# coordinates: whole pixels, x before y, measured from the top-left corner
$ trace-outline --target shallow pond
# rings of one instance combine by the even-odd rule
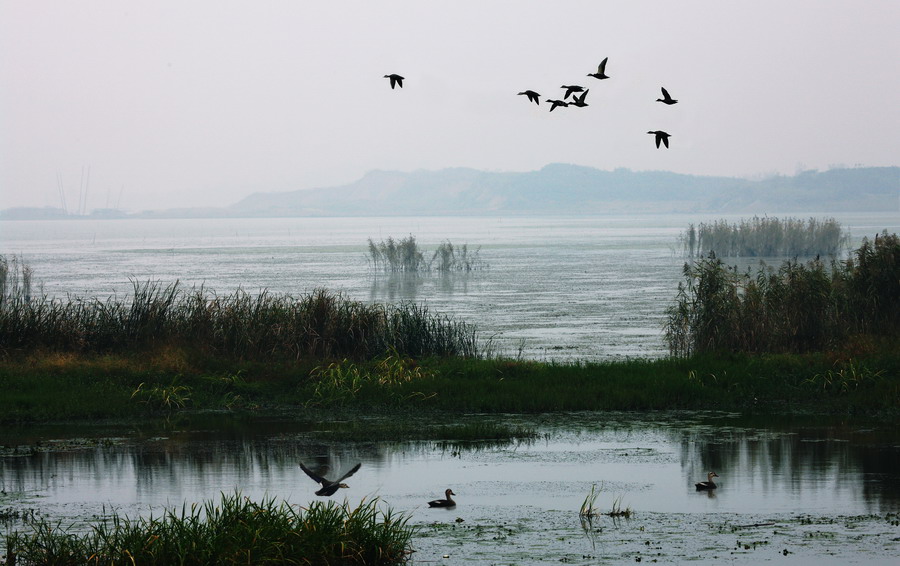
[[[384,442],[329,441],[329,426],[287,419],[252,419],[219,415],[195,417],[165,428],[37,428],[0,430],[0,535],[23,528],[22,516],[36,514],[77,530],[113,510],[129,516],[159,514],[164,510],[238,491],[254,499],[273,497],[303,506],[315,498],[316,485],[298,468],[298,461],[336,473],[362,461],[362,468],[334,498],[355,505],[364,498],[379,497],[386,507],[409,514],[418,529],[412,563],[584,564],[636,562],[753,563],[770,560],[792,564],[851,563],[894,564],[900,549],[900,434],[896,426],[850,420],[752,418],[720,413],[580,413],[548,416],[468,416],[467,420],[490,419],[537,429],[539,439],[512,443]],[[442,495],[447,486],[455,490],[458,505],[451,509],[429,509],[425,503]],[[579,509],[594,486],[599,493],[594,505],[599,514],[587,523],[579,519]],[[719,488],[712,492],[696,492],[693,483],[705,478],[707,469],[717,471]],[[632,512],[630,518],[606,516],[615,504]]]

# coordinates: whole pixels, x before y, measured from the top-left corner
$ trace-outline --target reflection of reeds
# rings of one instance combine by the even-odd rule
[[[844,251],[850,238],[835,218],[820,220],[813,218],[807,219],[755,217],[749,220],[744,219],[737,223],[730,223],[725,220],[720,220],[709,223],[700,223],[697,228],[692,223],[681,237],[685,255],[689,257],[699,257],[712,253],[720,257],[810,257],[816,255],[837,256]]]
[[[13,533],[8,537],[7,546],[23,564],[137,564],[156,565],[179,564],[371,564],[384,565],[405,563],[410,551],[409,543],[414,530],[407,525],[408,517],[378,508],[378,500],[363,501],[357,508],[350,508],[348,503],[314,501],[307,508],[297,508],[285,502],[278,504],[272,498],[256,503],[238,494],[223,497],[220,503],[211,502],[167,511],[163,517],[131,519],[114,514],[95,524],[89,533],[82,535],[71,534],[43,520],[36,520],[29,534]]]
[[[803,264],[795,260],[785,261],[778,270],[761,267],[755,276],[728,267],[716,257],[697,260],[684,267],[685,282],[679,285],[675,303],[669,310],[665,333],[671,353],[675,355],[720,351],[743,352],[805,352],[825,349],[838,344],[854,334],[873,334],[892,335],[900,326],[900,237],[885,232],[871,241],[864,239],[862,245],[844,263],[833,258],[828,268],[818,257]]]

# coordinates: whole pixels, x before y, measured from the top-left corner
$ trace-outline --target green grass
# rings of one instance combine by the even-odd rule
[[[413,529],[407,525],[408,517],[381,508],[378,500],[365,501],[355,508],[333,502],[316,501],[304,509],[271,499],[254,502],[238,494],[222,496],[221,501],[169,510],[161,517],[131,519],[114,514],[99,521],[85,534],[62,532],[58,526],[41,519],[33,520],[26,531],[14,533],[7,538],[7,549],[17,555],[17,564],[30,566],[83,565],[170,565],[305,564],[388,565],[404,563],[408,559]]]
[[[591,410],[719,409],[724,410],[896,413],[900,406],[900,346],[894,341],[868,343],[857,349],[812,354],[696,356],[672,359],[565,364],[490,359],[430,358],[417,360],[392,354],[366,363],[341,361],[325,364],[274,359],[267,363],[197,355],[168,348],[129,356],[86,354],[34,354],[20,360],[0,359],[0,422],[154,418],[186,411],[217,410],[301,415],[386,413],[400,416],[442,413],[526,413]],[[399,438],[415,431],[395,431]]]

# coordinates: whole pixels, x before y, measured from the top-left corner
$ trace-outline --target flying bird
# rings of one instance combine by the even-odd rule
[[[603,59],[601,63],[598,66],[598,71],[595,73],[590,73],[587,75],[598,79],[606,79],[610,77],[605,74],[605,68],[607,63],[608,57]]]
[[[659,148],[661,141],[667,149],[669,147],[669,143],[668,139],[671,135],[664,131],[656,130],[658,131],[649,131],[646,133],[655,135],[656,148]]]
[[[302,470],[311,478],[316,482],[323,486],[314,493],[319,496],[330,496],[337,492],[339,488],[347,488],[350,486],[341,482],[351,476],[360,469],[362,463],[357,463],[352,469],[336,480],[329,480],[313,472],[301,462],[299,464]]]
[[[576,85],[562,85],[560,88],[566,89],[566,93],[564,97],[564,100],[568,98],[571,95],[576,92],[581,92],[584,90],[583,87]]]
[[[529,101],[533,102],[538,105],[540,104],[539,100],[540,94],[534,91],[530,90],[526,90],[517,94],[520,95],[526,95]]]
[[[389,78],[390,82],[391,88],[394,89],[396,85],[403,87],[402,82],[405,78],[397,74],[391,74],[389,75],[384,75],[384,78]]]
[[[563,101],[557,100],[553,100],[548,99],[546,102],[551,104],[550,112],[552,112],[557,106],[567,107],[569,104]]]
[[[568,104],[578,107],[585,107],[589,105],[584,101],[590,89],[585,89],[581,96],[573,95],[573,102]]]
[[[671,105],[675,104],[679,101],[672,98],[664,87],[660,87],[664,98],[658,99],[655,101],[661,102],[667,105]]]

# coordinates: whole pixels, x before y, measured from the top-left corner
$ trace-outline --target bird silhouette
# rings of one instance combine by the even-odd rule
[[[566,92],[563,100],[567,99],[571,95],[576,92],[581,92],[584,90],[583,87],[576,85],[562,85],[560,88],[566,89]]]
[[[337,492],[339,488],[346,488],[350,486],[341,482],[351,476],[360,469],[362,463],[359,463],[338,479],[333,481],[323,477],[313,472],[301,462],[299,464],[302,470],[312,479],[323,486],[314,493],[319,496],[330,496]]]
[[[664,131],[656,130],[658,131],[649,131],[646,133],[655,135],[656,148],[659,148],[661,141],[668,149],[669,145],[668,139],[671,135]]]
[[[540,104],[539,100],[540,94],[534,91],[530,90],[526,90],[517,94],[520,95],[526,95],[529,101],[533,102],[538,105]]]
[[[607,63],[608,57],[603,59],[601,63],[598,66],[598,71],[595,73],[590,73],[587,75],[598,79],[606,79],[610,77],[605,74],[605,68]]]
[[[679,101],[672,98],[664,87],[660,87],[664,98],[658,99],[655,101],[661,102],[667,105],[671,105],[675,104]]]
[[[397,86],[403,87],[402,82],[405,78],[397,74],[391,74],[389,75],[384,75],[384,78],[389,78],[391,87],[393,89]]]
[[[585,107],[589,105],[584,101],[590,89],[585,89],[581,95],[582,96],[573,95],[573,102],[568,104],[578,107]]]
[[[550,112],[552,112],[557,106],[567,107],[569,104],[563,101],[557,100],[553,100],[548,99],[546,102],[551,104]]]

